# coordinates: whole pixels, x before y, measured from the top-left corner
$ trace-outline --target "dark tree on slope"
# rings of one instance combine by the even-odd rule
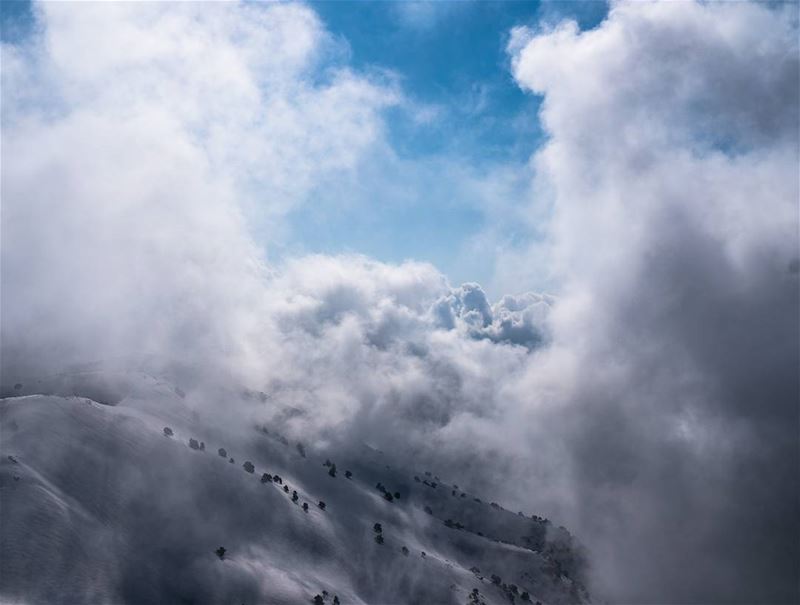
[[[382,531],[382,526],[381,524],[376,522],[373,527],[374,532],[379,533],[383,532]]]
[[[165,436],[171,436],[174,434],[171,428],[169,427],[164,427],[163,432]]]
[[[345,477],[348,479],[352,478],[352,473],[350,470],[346,470],[345,473]]]
[[[254,473],[255,469],[254,464],[250,461],[246,461],[243,465],[244,470],[249,473]]]
[[[272,482],[272,477],[271,475],[267,473],[263,473],[261,478],[261,482],[264,483]]]
[[[384,543],[384,539],[382,535],[383,534],[377,534],[375,537],[375,542],[381,545]]]
[[[220,457],[227,458],[227,451],[223,448],[219,448],[218,450],[218,454]]]
[[[319,501],[318,506],[321,510],[325,510],[326,506],[326,503],[323,501]]]
[[[189,446],[191,449],[198,450],[200,449],[199,442],[195,439],[190,437],[189,442]]]
[[[223,559],[226,552],[226,550],[224,547],[220,546],[219,548],[215,550],[215,554],[221,559]]]
[[[324,605],[324,600],[322,596],[318,594],[314,597],[313,601],[314,605]]]
[[[297,502],[299,498],[297,493],[298,492],[294,491],[292,493],[292,500],[293,502]]]
[[[336,465],[335,463],[331,465],[328,474],[332,477],[336,477]]]

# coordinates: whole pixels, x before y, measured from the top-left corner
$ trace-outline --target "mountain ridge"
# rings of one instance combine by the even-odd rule
[[[539,517],[517,515],[439,479],[429,471],[412,472],[386,464],[380,452],[366,445],[357,460],[337,459],[334,452],[289,442],[276,427],[253,426],[246,435],[226,433],[186,408],[181,392],[154,378],[142,385],[140,376],[136,395],[124,395],[112,406],[77,395],[26,395],[0,399],[3,430],[0,493],[3,513],[0,597],[37,602],[311,603],[317,595],[329,604],[335,594],[341,603],[587,603],[590,599],[583,584],[586,560],[568,532]]]

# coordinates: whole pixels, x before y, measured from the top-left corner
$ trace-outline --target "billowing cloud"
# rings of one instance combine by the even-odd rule
[[[347,68],[340,48],[310,9],[297,5],[38,5],[39,33],[23,45],[3,47],[2,378],[85,361],[150,354],[203,368],[199,375],[268,392],[268,405],[216,410],[247,425],[267,420],[314,447],[345,449],[367,442],[409,466],[426,462],[462,485],[569,525],[591,548],[595,594],[620,602],[797,601],[798,529],[798,193],[798,60],[796,7],[682,3],[615,4],[601,26],[582,33],[571,21],[540,31],[515,29],[509,49],[518,84],[545,99],[540,117],[550,139],[532,160],[537,220],[538,244],[561,288],[555,297],[526,292],[532,259],[518,252],[496,272],[519,292],[492,303],[476,283],[454,287],[429,263],[388,264],[357,256],[311,256],[268,265],[257,242],[280,229],[279,218],[338,175],[349,176],[376,148],[385,147],[382,113],[400,94],[391,84]],[[187,404],[211,414],[220,406],[197,385],[187,385]]]
[[[523,368],[531,347],[539,344],[539,326],[543,325],[547,305],[540,296],[531,294],[507,298],[491,308],[482,290],[473,283],[453,289],[431,265],[414,263],[391,266],[361,257],[337,257],[314,256],[291,261],[272,282],[270,313],[279,327],[280,339],[274,350],[271,381],[265,388],[277,401],[303,411],[289,423],[296,435],[313,435],[340,441],[339,447],[367,442],[390,451],[403,451],[409,459],[429,460],[437,448],[452,448],[452,461],[438,460],[443,466],[463,459],[465,444],[450,444],[452,434],[471,426],[478,433],[488,433],[510,403],[502,398],[509,377]],[[476,446],[469,458],[477,456],[485,449]],[[269,412],[281,414],[280,407]]]
[[[198,360],[232,357],[241,368],[263,336],[264,263],[251,235],[280,230],[279,218],[331,174],[348,173],[381,138],[381,110],[397,100],[392,88],[353,72],[339,61],[340,49],[310,9],[297,5],[64,5],[36,4],[38,32],[23,44],[3,46],[3,215],[2,230],[4,364],[76,361],[152,352]]]
[[[638,602],[758,601],[787,602],[797,599],[798,531],[798,272],[798,59],[796,6],[772,9],[756,4],[618,3],[598,29],[582,32],[570,21],[545,31],[515,30],[510,48],[519,85],[545,97],[541,117],[551,139],[535,158],[536,177],[552,191],[550,239],[553,261],[565,277],[563,297],[551,315],[552,355],[561,357],[563,409],[557,416],[572,457],[575,506],[584,537],[595,545],[597,580],[618,600]],[[524,390],[534,397],[539,383],[559,380],[540,376],[534,364]]]
[[[524,346],[531,349],[542,344],[546,336],[548,312],[553,301],[552,297],[529,292],[518,296],[506,295],[494,305],[490,305],[482,288],[477,283],[465,283],[437,301],[434,308],[437,325],[451,329],[461,325],[472,338],[485,338],[498,343],[511,343]]]
[[[398,92],[386,83],[347,69],[340,49],[310,9],[296,5],[141,6],[89,5],[71,8],[47,4],[37,7],[39,33],[22,45],[4,46],[4,106],[3,249],[3,377],[7,387],[76,364],[99,361],[118,368],[146,358],[147,369],[157,373],[180,366],[180,382],[191,404],[225,424],[272,420],[292,406],[285,429],[307,442],[347,447],[366,441],[425,460],[439,448],[442,467],[464,460],[460,434],[487,434],[508,403],[501,398],[507,376],[543,338],[547,302],[531,294],[491,307],[479,286],[454,287],[431,265],[411,262],[393,266],[358,257],[308,257],[270,266],[255,238],[269,239],[279,217],[298,204],[311,203],[311,192],[338,176],[348,180],[365,157],[384,145],[382,109],[396,101]],[[270,393],[273,407],[243,408],[237,416],[217,409],[221,391],[236,384]],[[503,449],[499,434],[468,454],[477,471],[489,477],[495,467],[478,464],[482,451]],[[445,306],[451,323],[440,322]]]

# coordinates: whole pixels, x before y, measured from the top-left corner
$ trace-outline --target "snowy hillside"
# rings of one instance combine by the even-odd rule
[[[86,371],[5,386],[0,406],[2,457],[0,464],[0,596],[4,601],[48,603],[106,602],[149,603],[454,603],[585,603],[590,599],[582,584],[585,563],[568,532],[545,520],[510,511],[425,469],[398,468],[388,464],[381,452],[364,445],[357,456],[337,457],[337,453],[286,439],[279,425],[251,426],[245,436],[197,412],[179,388],[144,373],[100,374]],[[239,397],[269,399],[264,393],[239,393]]]

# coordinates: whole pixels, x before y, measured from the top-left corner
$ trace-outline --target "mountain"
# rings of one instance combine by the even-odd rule
[[[337,451],[286,439],[279,424],[251,424],[245,432],[193,408],[183,391],[168,380],[139,371],[104,372],[88,368],[4,386],[0,409],[2,431],[0,475],[0,598],[4,602],[47,603],[426,603],[588,603],[590,598],[584,587],[585,556],[567,531],[542,518],[506,511],[501,505],[451,483],[431,470],[400,468],[379,451],[365,444],[337,457]],[[241,390],[220,395],[222,413],[234,414],[237,400],[256,400],[259,405],[280,406],[267,394]]]

